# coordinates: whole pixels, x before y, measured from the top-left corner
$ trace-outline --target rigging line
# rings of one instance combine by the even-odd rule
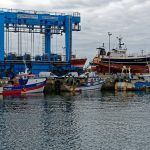
[[[23,36],[23,52],[26,53],[27,51],[26,38],[26,34],[24,31]],[[25,29],[23,30],[25,31]]]
[[[33,33],[33,59],[34,57],[34,31]]]
[[[32,30],[31,32],[31,41],[30,39],[31,45],[31,53],[33,59],[32,47],[32,43],[33,45],[32,40]]]
[[[12,33],[10,31],[10,49],[12,52]]]
[[[56,36],[56,54],[57,52],[57,34]]]
[[[29,52],[28,40],[28,36],[29,34],[27,32],[27,52]]]
[[[20,53],[22,57],[22,33],[20,31]]]
[[[8,41],[8,54],[9,52],[9,26],[8,29],[8,33],[7,31],[8,37],[7,35]]]
[[[44,35],[40,34],[40,52],[41,54],[43,50],[41,49],[43,49],[42,46],[42,36]]]
[[[54,35],[51,34],[50,41],[51,39],[51,53],[53,53],[54,47],[54,43],[53,45],[54,41],[54,38],[53,40]]]
[[[23,42],[22,40],[23,47],[22,48],[24,53],[26,53],[27,50],[26,45],[27,47],[26,42],[26,34],[27,33],[23,32]],[[25,29],[22,30],[25,31]]]
[[[38,43],[38,54],[39,56],[40,46],[40,33],[38,39],[39,40]]]
[[[62,52],[61,52],[63,56],[63,60],[64,59],[65,51],[65,42],[62,38]],[[63,33],[62,36],[63,37],[64,37]]]
[[[42,37],[42,54],[44,54],[45,50],[45,34],[43,34]]]
[[[6,40],[5,45],[6,45],[5,49],[6,51],[5,52],[7,55],[7,27],[6,29],[6,33],[5,31],[6,38],[5,36]]]
[[[18,56],[19,54],[19,50],[20,46],[19,41],[19,26],[18,29]]]

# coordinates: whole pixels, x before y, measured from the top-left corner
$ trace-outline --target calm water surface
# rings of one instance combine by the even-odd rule
[[[50,95],[44,96],[43,94],[39,94],[17,97],[1,97],[0,102],[0,150],[79,150],[129,150],[150,150],[150,93],[119,93],[107,92],[103,93],[99,92],[89,92],[74,96],[70,95]]]

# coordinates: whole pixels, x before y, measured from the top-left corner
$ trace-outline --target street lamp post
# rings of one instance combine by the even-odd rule
[[[109,75],[110,73],[110,36],[113,34],[109,32],[108,31],[109,41]]]

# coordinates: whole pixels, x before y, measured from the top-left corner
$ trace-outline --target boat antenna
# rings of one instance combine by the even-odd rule
[[[122,45],[124,45],[124,43],[122,43],[122,39],[124,38],[121,37],[117,37],[117,38],[119,42],[119,49],[121,50],[122,49]]]
[[[102,43],[102,47],[104,48],[104,43]]]
[[[143,57],[144,51],[145,50],[141,50],[141,53]]]

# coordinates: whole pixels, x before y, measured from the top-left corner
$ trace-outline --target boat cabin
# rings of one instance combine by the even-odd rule
[[[112,49],[112,51],[110,51],[110,57],[126,57],[126,55],[127,49],[120,49],[122,50],[116,49]]]

